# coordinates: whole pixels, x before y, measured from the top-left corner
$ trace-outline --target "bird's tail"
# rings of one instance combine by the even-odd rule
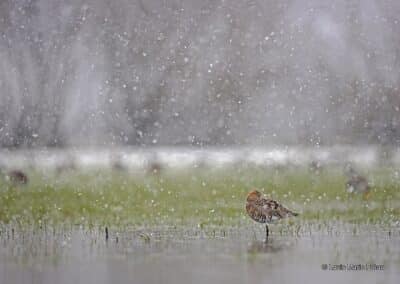
[[[291,212],[289,213],[293,216],[298,216],[299,214],[300,213]]]

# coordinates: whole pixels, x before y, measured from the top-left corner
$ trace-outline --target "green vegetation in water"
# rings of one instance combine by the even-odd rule
[[[151,226],[176,225],[196,225],[200,228],[206,225],[233,226],[252,223],[244,209],[246,193],[254,188],[261,190],[268,197],[278,200],[287,207],[300,213],[299,217],[292,219],[298,229],[301,221],[339,221],[359,223],[392,223],[400,219],[400,198],[399,181],[391,169],[371,171],[366,175],[372,185],[372,193],[369,199],[364,201],[361,195],[349,196],[344,189],[345,177],[340,169],[326,169],[318,176],[303,168],[271,168],[241,167],[237,169],[231,168],[208,169],[164,170],[158,174],[147,174],[124,171],[77,171],[65,173],[60,176],[46,175],[36,172],[29,172],[30,181],[28,185],[13,185],[0,178],[0,224],[14,223],[22,225],[43,224],[55,225],[68,223],[72,224],[120,226],[124,225]]]

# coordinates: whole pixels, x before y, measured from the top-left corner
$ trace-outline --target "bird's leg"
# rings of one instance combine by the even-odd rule
[[[267,224],[266,227],[266,237],[265,242],[268,242],[269,233],[269,229]]]

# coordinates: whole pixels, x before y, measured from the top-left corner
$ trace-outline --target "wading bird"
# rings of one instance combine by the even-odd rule
[[[261,223],[266,223],[266,241],[268,241],[269,232],[268,223],[273,223],[287,217],[296,216],[299,214],[291,211],[284,207],[276,201],[263,197],[261,193],[256,190],[254,190],[248,193],[246,203],[246,210],[249,216],[255,221]]]
[[[147,174],[152,175],[160,175],[164,168],[163,169],[163,165],[159,158],[159,155],[155,152],[151,153],[150,153],[148,158],[147,161],[147,166],[146,170]]]
[[[9,180],[12,184],[17,185],[23,185],[28,183],[28,177],[23,171],[19,170],[10,170],[6,175],[7,180]]]
[[[67,156],[63,162],[56,166],[55,171],[57,175],[60,175],[67,172],[72,172],[76,170],[77,170],[76,161],[74,157],[70,156],[68,158]]]
[[[347,192],[351,194],[363,194],[363,199],[368,199],[370,195],[370,186],[367,180],[364,176],[359,175],[357,171],[350,165],[345,166],[345,173],[348,179],[347,180],[345,186]]]
[[[123,156],[118,154],[115,154],[110,158],[111,162],[111,167],[113,170],[122,172],[127,170],[127,169],[123,161]]]
[[[163,166],[160,162],[156,161],[152,161],[148,164],[147,173],[153,175],[157,175],[161,174],[162,169],[163,171]]]
[[[320,175],[321,174],[323,170],[323,166],[321,162],[317,160],[313,160],[313,162],[312,160],[309,166],[309,170],[312,174],[316,175]]]

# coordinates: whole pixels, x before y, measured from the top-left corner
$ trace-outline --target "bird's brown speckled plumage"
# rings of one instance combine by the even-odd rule
[[[271,199],[264,198],[260,192],[256,190],[250,192],[247,196],[246,205],[246,210],[249,216],[255,221],[261,223],[271,223],[287,217],[295,216],[299,215],[291,211],[286,208],[277,202]]]

